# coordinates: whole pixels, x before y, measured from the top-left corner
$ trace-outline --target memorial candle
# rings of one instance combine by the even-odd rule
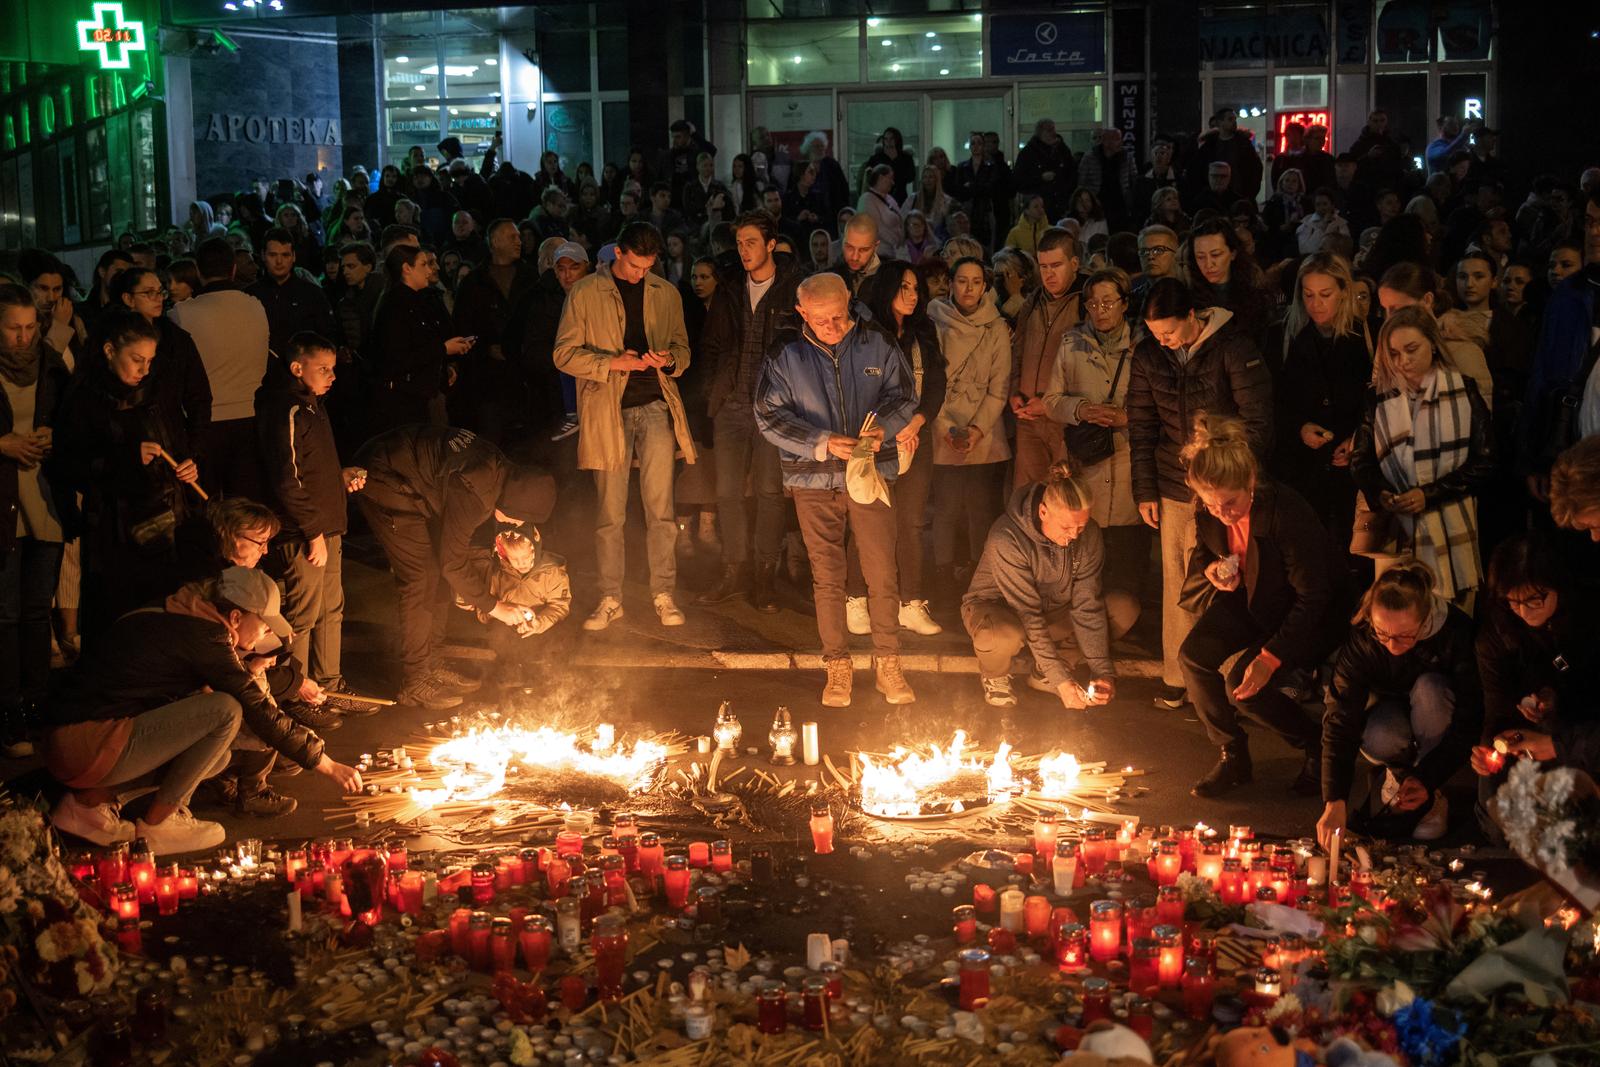
[[[1222,846],[1213,841],[1206,841],[1199,846],[1195,860],[1195,875],[1209,886],[1215,888],[1220,876],[1224,857]]]
[[[470,954],[469,926],[472,914],[471,910],[465,907],[454,909],[449,918],[449,928],[451,951],[456,955],[466,959]]]
[[[1177,885],[1161,886],[1156,894],[1156,923],[1181,927],[1184,918],[1185,903],[1182,891]]]
[[[1024,928],[1024,894],[1020,889],[1008,888],[999,894],[1000,926],[1005,930],[1013,934],[1022,932]]]
[[[1041,864],[1047,864],[1054,855],[1057,840],[1058,824],[1057,816],[1050,812],[1041,812],[1036,818],[1033,829],[1033,850],[1041,858]]]
[[[1064,922],[1056,930],[1056,948],[1058,964],[1061,970],[1068,972],[1079,972],[1087,968],[1087,933],[1083,926],[1075,922]]]
[[[834,820],[830,810],[827,806],[813,806],[810,822],[810,827],[813,839],[814,850],[815,854],[829,854],[833,852]]]
[[[1023,909],[1024,929],[1029,937],[1042,938],[1048,935],[1051,910],[1050,900],[1041,895],[1030,895],[1024,900]]]
[[[556,851],[559,856],[566,856],[581,855],[583,848],[583,835],[575,830],[564,829],[557,834],[556,841]]]
[[[788,993],[783,985],[772,981],[757,993],[758,1023],[758,1032],[765,1034],[776,1034],[785,1032],[788,1022],[786,998]]]
[[[727,840],[716,840],[711,842],[710,849],[711,868],[713,872],[721,874],[731,872],[733,868],[733,859],[731,842]]]
[[[601,869],[606,883],[606,901],[608,906],[621,907],[626,906],[628,895],[627,879],[623,859],[619,854],[602,857]]]
[[[1224,860],[1217,886],[1218,895],[1224,904],[1245,904],[1244,888],[1245,876],[1240,859],[1231,855]]]
[[[1182,993],[1185,1012],[1192,1020],[1207,1021],[1211,1019],[1215,993],[1215,979],[1212,973],[1210,961],[1202,957],[1190,957],[1185,961],[1182,983]]]
[[[805,978],[802,984],[803,1008],[803,1027],[809,1031],[822,1031],[827,1028],[828,1014],[828,979],[818,976]]]
[[[1152,995],[1159,989],[1159,946],[1153,938],[1141,937],[1130,941],[1128,976],[1129,991],[1142,995]]]
[[[667,904],[670,908],[681,910],[687,906],[691,875],[688,858],[681,854],[675,853],[666,857],[663,876],[663,888]]]
[[[154,894],[159,916],[170,916],[177,913],[179,904],[179,892],[177,866],[173,864],[166,864],[157,868],[155,877]]]
[[[1158,885],[1165,886],[1175,885],[1182,868],[1182,859],[1178,844],[1175,840],[1164,840],[1158,843],[1154,860],[1155,864],[1155,879]]]
[[[1081,1023],[1085,1028],[1094,1021],[1111,1018],[1110,997],[1110,983],[1104,978],[1092,977],[1084,980],[1082,995],[1082,1014]]]
[[[697,922],[704,926],[720,926],[722,921],[721,890],[715,886],[701,886],[695,890],[694,895]]]
[[[507,892],[515,886],[515,872],[521,869],[520,859],[510,855],[498,857],[495,866],[495,886],[496,892]]]
[[[139,842],[135,842],[135,848],[129,853],[128,868],[128,880],[134,884],[141,905],[154,903],[155,859],[153,853]]]
[[[96,876],[103,892],[108,898],[114,887],[128,881],[127,870],[129,847],[126,843],[118,843],[109,847],[99,856],[96,866],[97,871]]]
[[[198,898],[199,892],[199,880],[194,868],[180,868],[178,880],[179,895],[181,900],[193,900]]]
[[[1183,975],[1183,950],[1181,928],[1174,925],[1161,924],[1154,927],[1153,934],[1158,946],[1158,982],[1161,989],[1175,989],[1180,986]]]
[[[286,881],[291,884],[297,883],[300,872],[306,868],[308,863],[307,851],[303,848],[286,850],[284,860],[284,871]]]
[[[595,960],[597,979],[597,991],[602,1001],[613,1002],[621,999],[623,973],[625,968],[628,939],[628,933],[622,917],[614,912],[599,917],[590,941]]]
[[[998,896],[994,887],[982,882],[973,884],[973,904],[980,915],[989,916],[995,914],[998,900]]]
[[[577,952],[582,943],[582,927],[580,902],[571,897],[566,897],[556,903],[556,932],[557,940],[563,952],[569,956]]]
[[[1254,990],[1258,997],[1274,1000],[1281,995],[1282,983],[1280,971],[1264,967],[1257,969],[1254,973]]]
[[[519,853],[519,869],[517,885],[532,884],[538,872],[538,848],[522,848]]]
[[[1104,870],[1107,860],[1104,830],[1098,827],[1090,827],[1083,830],[1080,849],[1080,859],[1088,876],[1096,876]]]
[[[568,884],[571,878],[571,868],[564,858],[553,856],[548,860],[545,870],[547,891],[547,896],[553,899],[558,899],[566,896],[569,891]]]
[[[1122,927],[1122,907],[1116,900],[1097,900],[1092,903],[1090,909],[1090,937],[1091,953],[1096,962],[1108,962],[1120,955]]]
[[[409,870],[409,856],[407,848],[403,845],[391,845],[388,850],[385,858],[388,869],[392,872],[404,872]]]
[[[471,882],[474,900],[480,904],[488,904],[494,900],[496,889],[496,868],[488,863],[480,863],[473,866],[471,876]]]
[[[981,948],[967,948],[958,953],[959,969],[959,1005],[963,1011],[974,1011],[987,1006],[990,995],[990,952]]]
[[[1076,843],[1069,841],[1057,841],[1055,855],[1051,868],[1055,895],[1066,897],[1072,894],[1078,866],[1078,852]]]
[[[111,894],[112,913],[120,920],[131,920],[137,923],[139,916],[139,904],[137,887],[130,882],[123,882],[113,888]]]
[[[491,962],[492,971],[496,973],[513,971],[515,964],[517,945],[512,920],[503,916],[492,919],[490,940]]]
[[[664,848],[660,842],[659,835],[651,831],[639,836],[639,873],[645,877],[652,890],[664,867]]]
[[[524,964],[531,973],[543,970],[548,964],[553,937],[553,928],[550,920],[546,915],[538,914],[530,916],[525,920],[523,928],[518,936]]]
[[[708,842],[694,841],[689,844],[688,851],[688,864],[695,869],[704,869],[710,866],[710,846]]]
[[[968,945],[976,941],[976,928],[977,924],[976,909],[971,905],[959,905],[952,909],[953,931],[956,945]]]
[[[492,961],[491,944],[493,916],[488,911],[475,911],[470,914],[468,925],[468,948],[467,957],[472,968],[482,973],[489,973]]]
[[[423,878],[421,873],[407,870],[401,875],[400,884],[401,895],[400,906],[403,913],[413,916],[421,916],[423,909]]]

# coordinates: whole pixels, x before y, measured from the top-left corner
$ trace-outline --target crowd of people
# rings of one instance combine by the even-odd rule
[[[651,607],[661,627],[683,625],[676,568],[685,552],[716,552],[721,566],[695,606],[743,599],[763,613],[809,603],[823,650],[825,707],[852,704],[851,635],[870,635],[874,686],[889,704],[914,703],[900,645],[958,621],[971,640],[987,705],[1016,707],[1013,671],[1069,709],[1105,706],[1119,695],[1114,646],[1158,603],[1162,708],[1193,707],[1220,756],[1192,791],[1215,798],[1253,780],[1247,721],[1275,733],[1304,756],[1290,790],[1324,800],[1321,836],[1354,820],[1429,839],[1446,828],[1445,780],[1470,763],[1492,790],[1494,742],[1545,759],[1600,762],[1600,734],[1583,709],[1593,568],[1578,529],[1600,541],[1600,345],[1600,167],[1572,186],[1545,175],[1513,203],[1490,128],[1443,117],[1420,172],[1380,109],[1347,152],[1330,154],[1327,129],[1290,127],[1287,151],[1266,159],[1225,109],[1197,139],[1156,138],[1142,168],[1119,133],[1107,130],[1080,157],[1045,119],[1010,164],[996,134],[973,131],[961,163],[934,147],[920,166],[892,127],[852,182],[817,132],[790,163],[761,128],[728,167],[687,121],[672,125],[669,148],[568,176],[554,151],[528,176],[490,149],[475,167],[452,138],[371,176],[359,166],[325,193],[315,174],[193,204],[186,227],[106,251],[85,290],[57,256],[26,250],[0,289],[0,493],[16,517],[0,545],[0,710],[14,754],[36,741],[66,792],[56,825],[101,843],[142,834],[165,852],[207,847],[222,829],[190,813],[191,799],[269,816],[293,808],[268,779],[305,768],[359,790],[360,773],[325,756],[319,735],[371,707],[341,694],[342,543],[356,516],[383,550],[399,588],[400,703],[447,711],[482,683],[440,658],[450,612],[470,609],[505,652],[567,619],[575,593],[562,559],[541,543],[559,482],[593,471],[596,574],[581,629],[600,632],[623,617],[628,507],[636,467]],[[116,794],[153,775],[160,789],[137,825],[121,820]],[[533,445],[567,459],[554,475],[508,459]]]

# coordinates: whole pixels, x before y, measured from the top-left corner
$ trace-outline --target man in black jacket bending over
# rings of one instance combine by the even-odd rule
[[[456,597],[507,626],[517,626],[526,620],[521,608],[495,598],[476,576],[470,551],[472,534],[490,517],[513,526],[546,521],[554,507],[555,480],[545,472],[512,463],[496,446],[466,430],[413,424],[392,430],[369,441],[357,455],[357,464],[368,472],[365,487],[357,499],[370,526],[383,547],[400,588],[399,604],[403,682],[398,701],[438,712],[461,704],[463,693],[477,689],[478,681],[445,668],[434,655],[448,620],[451,599],[438,588],[442,575]]]

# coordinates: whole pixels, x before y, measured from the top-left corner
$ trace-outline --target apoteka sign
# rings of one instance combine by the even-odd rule
[[[322,146],[339,146],[342,142],[338,119],[227,113],[212,112],[202,139],[209,142]]]
[[[146,50],[144,22],[125,20],[123,4],[114,1],[95,3],[92,8],[93,18],[76,22],[79,51],[97,51],[99,67],[110,70],[130,69],[130,52]]]

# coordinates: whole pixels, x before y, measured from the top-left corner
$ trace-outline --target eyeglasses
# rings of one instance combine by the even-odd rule
[[[163,287],[158,289],[147,289],[131,290],[132,295],[146,297],[157,297],[164,299],[169,295],[169,291]]]
[[[1372,631],[1373,637],[1381,643],[1413,643],[1421,637],[1420,630],[1403,633],[1389,634],[1373,626]]]
[[[262,539],[258,539],[240,531],[236,536],[265,551],[269,546],[270,538]]]
[[[1547,602],[1551,594],[1552,590],[1542,590],[1526,597],[1517,597],[1508,595],[1505,599],[1508,606],[1514,610],[1521,609],[1536,611],[1541,610]]]
[[[1176,249],[1169,246],[1157,246],[1139,250],[1138,255],[1142,258],[1151,258],[1158,255],[1167,255],[1174,254]]]
[[[1116,308],[1123,303],[1123,298],[1119,297],[1114,299],[1094,301],[1085,301],[1085,307],[1092,311],[1108,311]]]

